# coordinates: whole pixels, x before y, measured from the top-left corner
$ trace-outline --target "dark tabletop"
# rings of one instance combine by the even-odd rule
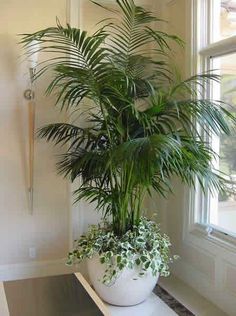
[[[10,316],[98,316],[103,315],[102,313],[90,297],[74,274],[67,275],[64,275],[30,279],[4,282],[4,287],[5,291],[10,314]]]

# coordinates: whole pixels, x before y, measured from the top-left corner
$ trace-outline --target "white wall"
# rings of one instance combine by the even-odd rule
[[[68,184],[57,175],[55,169],[56,156],[59,152],[43,141],[36,140],[35,149],[34,206],[33,216],[29,214],[27,189],[28,185],[28,156],[28,130],[27,103],[23,96],[23,92],[28,86],[28,71],[26,65],[20,57],[22,53],[18,44],[19,38],[15,34],[24,33],[29,33],[55,24],[56,15],[64,23],[66,19],[66,0],[43,0],[39,1],[33,0],[0,0],[0,10],[1,14],[0,25],[0,149],[0,278],[4,280],[4,269],[11,265],[27,263],[34,261],[50,261],[64,258],[69,248],[69,221],[70,195]],[[53,97],[45,98],[44,93],[49,78],[45,78],[36,84],[36,128],[50,122],[60,119],[58,114],[53,105],[54,101]],[[36,259],[29,258],[29,247],[34,247],[36,251]]]

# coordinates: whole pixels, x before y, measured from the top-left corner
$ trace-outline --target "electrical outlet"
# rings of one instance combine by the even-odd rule
[[[36,248],[34,247],[30,247],[29,250],[29,257],[32,259],[36,258]]]

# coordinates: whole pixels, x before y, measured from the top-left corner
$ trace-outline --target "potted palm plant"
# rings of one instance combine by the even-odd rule
[[[226,191],[225,179],[212,168],[212,159],[215,155],[209,144],[199,130],[199,126],[206,132],[230,134],[230,122],[236,123],[234,117],[226,110],[221,102],[197,97],[200,90],[211,81],[216,81],[220,78],[209,73],[195,76],[182,81],[176,76],[169,58],[172,42],[182,46],[183,42],[176,36],[170,35],[154,28],[153,23],[157,25],[163,22],[150,12],[139,6],[132,0],[115,0],[117,8],[113,12],[116,18],[102,21],[95,33],[90,35],[85,31],[60,24],[34,33],[24,35],[22,43],[30,49],[37,41],[40,45],[39,52],[53,53],[53,59],[49,58],[44,62],[35,76],[35,80],[49,70],[53,72],[53,78],[47,90],[48,93],[57,92],[57,103],[62,109],[71,113],[86,112],[86,128],[67,122],[47,125],[39,130],[39,136],[58,145],[67,145],[65,152],[59,159],[58,166],[60,173],[74,181],[77,177],[81,177],[81,184],[74,193],[76,202],[83,199],[96,203],[96,209],[102,212],[104,221],[97,226],[92,226],[89,231],[76,242],[74,250],[69,253],[69,263],[86,258],[90,259],[88,264],[92,283],[101,297],[110,303],[120,305],[130,305],[139,303],[147,297],[154,287],[159,275],[168,276],[170,257],[169,252],[170,242],[168,237],[160,233],[158,225],[144,216],[142,203],[146,195],[154,191],[162,195],[171,190],[170,182],[171,176],[178,176],[186,185],[194,186],[197,180],[203,189],[209,188]]]

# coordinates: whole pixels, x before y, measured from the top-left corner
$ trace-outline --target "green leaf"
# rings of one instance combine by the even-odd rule
[[[138,266],[139,265],[141,264],[141,261],[138,257],[135,262]]]
[[[119,264],[121,262],[122,258],[122,257],[118,255],[117,258],[117,264]]]

